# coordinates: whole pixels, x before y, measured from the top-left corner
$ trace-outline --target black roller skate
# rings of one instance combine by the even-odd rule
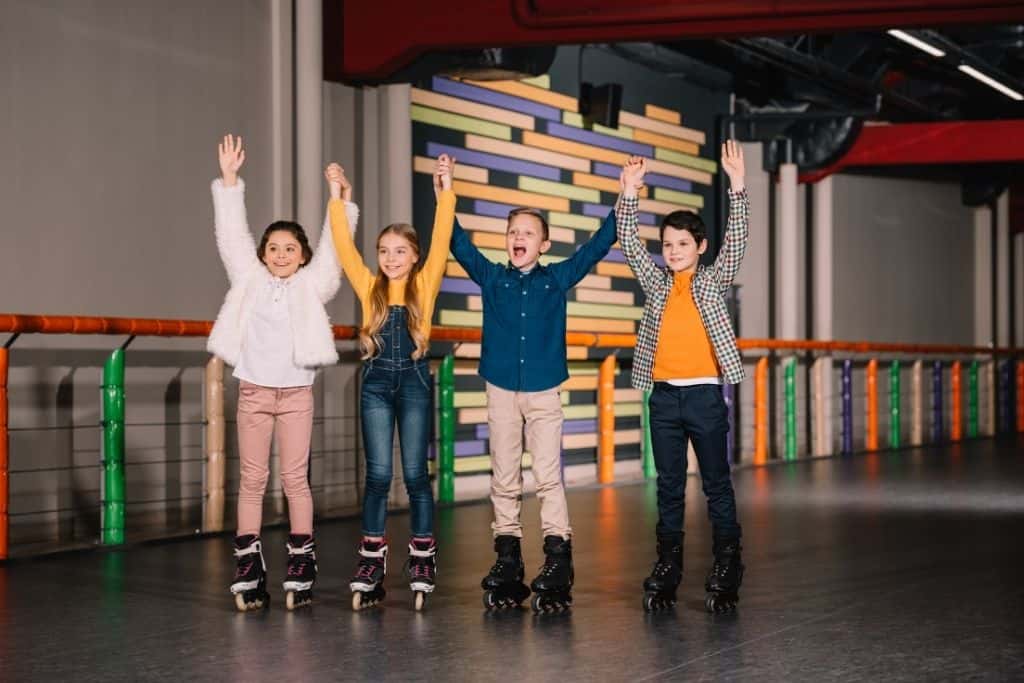
[[[544,543],[545,562],[536,578],[532,582],[530,587],[535,594],[531,602],[531,608],[535,613],[568,610],[572,604],[571,590],[574,578],[571,549],[571,540],[555,536],[545,536]]]
[[[291,534],[286,546],[288,551],[287,578],[283,583],[286,600],[286,606],[289,611],[312,602],[312,586],[316,579],[317,569],[315,547],[312,536],[303,534],[301,535]]]
[[[709,613],[722,613],[734,611],[739,598],[738,591],[742,581],[744,566],[741,561],[741,547],[738,538],[714,540],[714,563],[708,574],[705,585],[707,593],[704,605]]]
[[[484,590],[483,603],[488,610],[520,607],[522,602],[529,596],[530,590],[523,582],[525,572],[521,552],[521,545],[519,537],[508,535],[499,535],[494,540],[494,549],[497,555],[497,560],[490,570],[489,574],[482,579],[481,586]]]
[[[358,551],[360,556],[356,572],[350,583],[350,589],[352,593],[352,607],[355,611],[372,606],[382,601],[386,594],[383,584],[383,579],[386,574],[388,546],[385,540],[379,541],[371,541],[363,538]]]
[[[417,612],[423,609],[426,599],[426,595],[433,592],[435,588],[436,558],[437,545],[433,537],[419,538],[414,537],[410,541],[408,548],[409,552],[409,557],[406,570],[410,579],[410,589],[414,594],[414,607]]]
[[[230,590],[234,596],[237,609],[242,612],[260,609],[269,605],[269,595],[266,589],[266,569],[260,539],[252,534],[236,537],[234,544],[234,554],[237,563],[235,575]]]
[[[683,561],[682,548],[682,535],[673,536],[658,536],[657,547],[658,558],[654,565],[650,576],[644,580],[644,588],[643,607],[645,611],[650,612],[669,608],[675,605],[677,600],[676,592],[682,576]]]

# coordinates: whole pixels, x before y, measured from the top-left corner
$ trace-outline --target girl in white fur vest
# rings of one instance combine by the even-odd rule
[[[283,583],[288,609],[310,602],[316,570],[312,524],[313,505],[307,477],[313,417],[313,386],[317,367],[337,363],[338,357],[324,304],[333,298],[341,283],[330,226],[325,220],[315,257],[302,226],[291,221],[278,221],[267,227],[257,247],[247,223],[244,195],[245,184],[237,175],[245,157],[241,139],[228,134],[218,146],[221,177],[212,182],[217,246],[231,285],[210,335],[207,349],[235,368],[233,374],[240,382],[237,418],[240,465],[237,533],[233,549],[238,564],[231,588],[239,611],[267,606],[266,574],[260,539],[263,495],[268,481],[271,438],[276,435],[282,484],[288,503],[290,523],[287,575]],[[354,229],[359,209],[348,201],[350,226]]]

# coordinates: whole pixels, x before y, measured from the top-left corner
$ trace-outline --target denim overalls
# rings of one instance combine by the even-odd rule
[[[396,423],[398,427],[404,483],[409,497],[412,535],[422,537],[433,536],[433,499],[427,464],[432,388],[428,361],[424,358],[412,360],[415,345],[409,332],[407,311],[404,306],[391,306],[387,320],[379,332],[380,351],[376,356],[364,362],[362,370],[361,403],[361,421],[367,466],[363,510],[362,533],[367,536],[384,536],[387,501],[393,473],[393,436]]]

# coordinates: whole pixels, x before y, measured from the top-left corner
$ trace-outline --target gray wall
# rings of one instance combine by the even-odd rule
[[[970,344],[974,343],[973,243],[973,211],[961,204],[958,184],[846,175],[835,177],[834,200],[834,338],[909,343]]]

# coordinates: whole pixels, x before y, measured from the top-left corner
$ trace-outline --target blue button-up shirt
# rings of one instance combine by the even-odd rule
[[[578,283],[608,252],[616,239],[615,212],[610,212],[597,232],[568,259],[548,266],[537,265],[525,274],[510,264],[503,265],[490,261],[477,249],[456,219],[450,248],[456,259],[481,289],[483,310],[482,347],[479,374],[490,383],[510,391],[542,391],[559,385],[568,378],[566,342],[567,291]]]

